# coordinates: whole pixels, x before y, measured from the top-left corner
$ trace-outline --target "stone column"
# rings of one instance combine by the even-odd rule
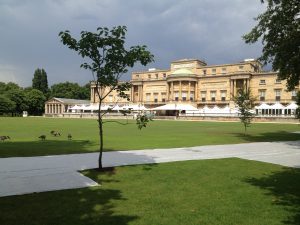
[[[194,91],[195,95],[195,101],[198,101],[199,97],[199,93],[197,92],[199,92],[198,87],[198,81],[196,81],[195,84],[195,93]]]
[[[179,81],[179,101],[182,101],[182,83],[183,82]]]
[[[141,86],[141,102],[143,102],[143,83]]]
[[[234,93],[233,91],[233,87],[234,83],[233,80],[230,80],[230,98],[232,101]]]
[[[166,90],[167,88],[166,99],[167,97],[166,101],[169,101],[169,83],[167,82]]]
[[[187,97],[188,99],[186,100],[190,101],[190,80],[188,83],[188,92]]]
[[[233,98],[235,95],[235,87],[236,83],[234,79],[233,81]]]

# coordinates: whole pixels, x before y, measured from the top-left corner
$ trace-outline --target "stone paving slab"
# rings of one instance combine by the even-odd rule
[[[85,154],[58,155],[54,156],[28,157],[0,158],[0,196],[5,196],[30,193],[48,191],[86,187],[98,185],[97,183],[77,172],[83,170],[97,167],[98,153],[89,153]],[[300,141],[294,141],[292,142],[266,142],[226,145],[204,146],[167,149],[152,149],[128,151],[123,151],[105,152],[103,155],[103,163],[104,167],[168,162],[177,161],[226,158],[237,157],[243,159],[261,161],[291,167],[300,168]]]

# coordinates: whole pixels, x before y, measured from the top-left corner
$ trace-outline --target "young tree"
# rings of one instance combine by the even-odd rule
[[[267,10],[255,19],[259,22],[251,31],[251,32],[243,36],[246,43],[255,43],[262,37],[263,49],[263,53],[260,59],[264,64],[271,63],[274,71],[279,71],[278,78],[282,80],[287,79],[287,86],[288,90],[292,90],[299,84],[300,76],[300,4],[300,0],[266,0],[267,4]],[[260,1],[264,4],[264,0]]]
[[[244,86],[243,88],[239,89],[236,96],[234,97],[234,101],[238,108],[239,112],[239,118],[241,122],[244,126],[244,136],[246,133],[247,127],[249,127],[254,116],[254,115],[251,111],[254,105],[254,100],[256,100],[252,97],[249,87],[247,90]]]
[[[47,74],[44,69],[39,69],[39,68],[35,70],[33,79],[32,80],[32,88],[39,90],[45,94],[49,93],[48,92],[48,87]]]
[[[153,61],[153,55],[148,51],[146,46],[133,46],[128,49],[125,48],[125,35],[128,29],[124,26],[117,26],[110,30],[105,27],[99,27],[95,33],[86,31],[81,31],[81,38],[77,40],[71,36],[69,31],[60,32],[59,35],[63,44],[75,51],[82,57],[89,60],[80,66],[91,71],[93,76],[93,82],[95,82],[96,88],[96,93],[99,99],[98,118],[99,136],[100,142],[98,163],[99,169],[102,169],[102,156],[104,139],[103,138],[103,117],[106,113],[101,110],[101,106],[105,98],[113,91],[117,91],[120,97],[125,98],[129,98],[125,92],[130,89],[131,85],[129,82],[119,82],[122,75],[128,71],[126,68],[133,67],[135,63],[140,62],[143,66]]]

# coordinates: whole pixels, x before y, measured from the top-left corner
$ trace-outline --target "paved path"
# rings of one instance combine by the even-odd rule
[[[97,183],[76,171],[78,171],[97,167],[98,153],[88,153],[86,154],[58,155],[54,156],[30,157],[0,158],[0,196],[7,196],[38,192],[79,188],[98,185]],[[227,145],[206,146],[166,149],[154,149],[130,151],[125,151],[105,152],[103,156],[103,161],[104,167],[165,162],[191,160],[211,159],[237,157],[244,159],[273,163],[285,166],[300,168],[300,141],[292,142],[267,142]]]

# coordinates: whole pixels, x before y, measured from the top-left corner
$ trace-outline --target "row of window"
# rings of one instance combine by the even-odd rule
[[[280,89],[276,89],[274,90],[275,94],[275,99],[276,101],[280,101],[281,100],[281,96],[282,90]],[[259,100],[261,101],[265,101],[266,99],[266,90],[259,90]],[[293,90],[291,93],[292,96],[291,97],[292,100],[295,100],[297,95],[297,90]]]
[[[259,85],[266,85],[266,80],[262,79],[261,81],[260,79]],[[275,82],[275,84],[281,84],[281,80],[280,79],[276,79]]]
[[[158,79],[159,75],[158,73],[154,74],[148,74],[148,79],[149,79],[153,78]],[[227,72],[227,68],[225,67],[223,68],[221,68],[221,74],[226,74]],[[217,69],[215,68],[210,69],[211,71],[211,73],[212,75],[216,75]],[[202,71],[203,75],[207,75],[208,69],[203,69]],[[244,70],[244,66],[239,66],[239,71],[243,71]],[[163,78],[166,78],[166,73],[161,74],[163,75]],[[135,77],[138,78],[141,76],[138,74],[136,74]]]
[[[148,79],[154,78],[157,79],[159,78],[159,74],[157,73],[155,74],[148,74]],[[163,78],[166,78],[166,73],[164,73],[162,74]],[[136,74],[135,77],[138,78],[141,76],[138,74]]]

